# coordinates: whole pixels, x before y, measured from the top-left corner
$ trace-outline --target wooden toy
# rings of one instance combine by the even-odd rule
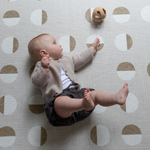
[[[93,16],[92,14],[93,19],[95,22],[99,22],[103,21],[103,20],[106,16],[106,10],[104,8],[100,7],[96,7],[93,12]]]

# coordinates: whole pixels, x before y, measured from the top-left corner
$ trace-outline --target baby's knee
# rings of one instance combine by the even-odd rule
[[[60,96],[56,98],[54,102],[54,107],[56,107],[60,109],[63,109],[64,105],[66,102],[65,102],[67,98],[66,96]]]
[[[62,98],[61,97],[57,97],[54,102],[54,107],[61,107],[62,103]]]
[[[61,97],[57,97],[54,102],[54,109],[57,115],[62,118],[68,118],[72,113],[67,111],[65,105],[65,96]]]

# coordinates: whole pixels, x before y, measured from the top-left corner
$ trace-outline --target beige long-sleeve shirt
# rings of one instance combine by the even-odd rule
[[[47,100],[54,96],[59,94],[62,93],[63,89],[61,78],[61,66],[65,72],[73,82],[74,83],[76,83],[80,85],[77,80],[74,71],[75,71],[82,67],[86,64],[91,60],[94,58],[92,51],[91,52],[90,48],[78,55],[70,56],[64,56],[60,59],[59,60],[50,62],[49,70],[50,70],[47,74],[41,65],[41,61],[38,61],[31,76],[32,82],[36,87],[41,89],[43,98]]]

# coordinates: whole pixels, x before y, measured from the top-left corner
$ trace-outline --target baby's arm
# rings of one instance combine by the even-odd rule
[[[93,59],[95,54],[96,54],[97,51],[99,46],[100,46],[100,41],[97,37],[94,41],[94,42],[90,48],[85,51],[84,51],[80,54],[79,55],[75,55],[72,57],[74,66],[74,70],[78,70],[79,69],[89,62],[89,61]]]
[[[38,61],[36,64],[31,76],[32,83],[37,87],[39,88],[43,87],[47,84],[48,80],[49,77],[47,71],[46,73],[47,68],[46,65],[47,66],[45,63],[46,66],[43,66],[46,67],[46,68],[43,68],[41,61]]]
[[[50,62],[48,57],[42,57],[41,61],[41,65],[47,74],[49,71],[49,66]]]

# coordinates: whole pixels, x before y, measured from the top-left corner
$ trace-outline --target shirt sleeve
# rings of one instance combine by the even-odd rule
[[[31,76],[32,82],[35,86],[39,88],[43,87],[47,84],[48,80],[48,72],[47,74],[41,65],[41,61],[40,61],[38,62],[37,62],[33,72]]]
[[[94,58],[92,51],[91,52],[90,48],[86,50],[85,51],[78,55],[76,55],[72,57],[75,68],[75,70],[77,70],[84,66],[86,64]]]

